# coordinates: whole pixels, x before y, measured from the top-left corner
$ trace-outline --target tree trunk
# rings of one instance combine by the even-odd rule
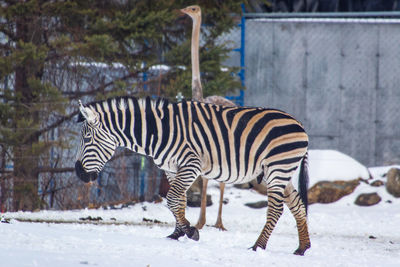
[[[34,59],[27,59],[26,64],[22,64],[16,68],[15,77],[15,93],[17,98],[14,125],[19,139],[17,144],[13,147],[14,164],[13,193],[13,208],[15,211],[20,210],[34,210],[40,208],[40,199],[38,195],[38,174],[35,170],[37,169],[39,161],[38,155],[35,151],[35,145],[39,140],[38,136],[31,135],[39,124],[39,113],[34,108],[35,96],[29,84],[29,78],[41,79],[43,71],[43,67],[36,65]],[[22,17],[17,20],[16,29],[17,39],[26,43],[31,42],[36,45],[39,45],[41,41],[41,25],[33,18]],[[17,49],[24,49],[18,43]]]
[[[6,211],[7,211],[7,207],[6,203],[8,198],[10,197],[8,193],[7,195],[7,190],[8,188],[6,184],[6,177],[5,173],[6,169],[6,154],[5,147],[1,145],[0,146],[1,152],[0,161],[1,159],[0,168],[0,175],[1,173],[0,180],[0,212],[2,213]]]

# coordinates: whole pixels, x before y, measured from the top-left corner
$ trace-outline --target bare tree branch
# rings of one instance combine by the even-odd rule
[[[70,120],[73,117],[78,114],[78,109],[70,114],[62,117],[58,120],[51,124],[46,127],[34,132],[34,133],[25,138],[23,143],[29,142],[31,139],[39,136],[44,133],[49,131],[57,127],[66,121]]]
[[[35,170],[39,173],[57,173],[74,172],[75,170],[75,168],[71,167],[59,168],[55,168],[48,166],[46,167],[40,167]]]

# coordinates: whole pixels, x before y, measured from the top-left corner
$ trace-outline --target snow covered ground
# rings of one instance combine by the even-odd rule
[[[376,188],[361,182],[354,193],[332,204],[314,204],[309,207],[309,227],[312,246],[303,257],[292,255],[298,244],[297,232],[294,219],[286,208],[274,231],[265,250],[255,252],[247,249],[254,244],[265,222],[266,209],[253,209],[246,207],[244,203],[267,199],[252,190],[241,190],[228,185],[224,195],[229,201],[223,208],[223,222],[228,231],[222,232],[208,225],[200,231],[200,240],[197,242],[184,237],[177,241],[164,238],[174,230],[174,220],[165,203],[141,203],[123,209],[109,210],[44,211],[33,213],[26,212],[8,213],[3,214],[3,218],[11,218],[10,223],[0,223],[0,266],[114,266],[300,266],[400,266],[400,199],[396,199],[387,193],[384,186]],[[364,167],[352,159],[334,151],[311,151],[310,158],[311,187],[316,181],[332,177],[351,174],[347,179],[358,178],[351,175],[365,171]],[[20,222],[14,219],[77,221],[88,216],[103,218],[100,225],[89,224],[63,223],[57,224]],[[377,192],[383,198],[379,204],[371,207],[359,207],[354,204],[355,198],[361,193]],[[219,190],[216,183],[209,182],[209,191],[215,204],[207,208],[207,224],[212,225],[216,219]],[[387,180],[381,176],[388,171],[389,167],[369,168],[374,179]],[[187,218],[194,224],[198,219],[199,208],[187,208]],[[143,223],[143,218],[164,222],[153,224]],[[124,225],[105,224],[107,223],[128,223]],[[323,168],[317,169],[317,165],[325,164]]]

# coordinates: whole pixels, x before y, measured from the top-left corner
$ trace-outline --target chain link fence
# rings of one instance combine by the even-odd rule
[[[67,210],[74,209],[81,209],[86,207],[95,208],[103,206],[116,206],[120,204],[133,203],[141,201],[154,201],[162,188],[163,173],[157,168],[151,160],[125,149],[118,149],[111,161],[106,164],[98,179],[90,184],[85,184],[78,179],[75,173],[74,167],[79,146],[79,137],[80,125],[74,120],[66,123],[44,137],[53,140],[66,139],[70,140],[67,146],[51,148],[50,153],[41,155],[36,158],[41,166],[52,166],[46,171],[41,171],[38,177],[38,196],[42,203],[42,208]],[[3,170],[0,181],[0,202],[1,212],[13,210],[14,183],[20,178],[13,175],[13,165],[10,159],[12,155],[3,154],[1,158],[5,160],[0,165]],[[27,160],[25,159],[13,159],[17,160]]]
[[[334,149],[344,152],[368,166],[400,163],[400,91],[397,87],[400,83],[400,19],[388,19],[377,16],[373,18],[327,18],[317,13],[313,18],[301,17],[271,17],[253,17],[246,13],[246,19],[239,26],[220,38],[219,42],[228,42],[232,51],[225,64],[240,68],[246,88],[244,92],[244,105],[277,108],[291,113],[303,123],[310,136],[310,148],[315,149]],[[150,160],[127,150],[118,150],[112,161],[108,163],[96,183],[85,185],[78,180],[73,169],[79,144],[78,136],[80,125],[73,120],[64,123],[53,132],[44,137],[50,140],[70,140],[69,146],[52,149],[49,155],[41,156],[40,161],[42,165],[71,170],[63,172],[42,172],[39,177],[39,195],[50,209],[71,209],[140,201],[152,201],[164,184],[163,174]],[[0,146],[0,169],[5,170],[0,181],[0,196],[2,211],[10,210],[13,185],[11,156]],[[145,91],[151,95],[159,94],[164,65],[155,70],[151,70],[131,83],[137,86],[130,92],[135,95]],[[69,77],[52,83],[77,90],[81,88],[96,88],[108,82],[107,76],[101,79],[83,81]],[[104,73],[102,66],[95,65],[91,74]],[[57,105],[68,105],[72,109],[77,109],[76,103],[57,103]],[[90,99],[82,98],[85,103]],[[55,80],[61,75],[54,75]],[[234,93],[232,99],[238,96]]]
[[[400,91],[398,87],[400,83],[400,19],[375,16],[367,18],[335,17],[326,17],[320,12],[312,17],[296,17],[296,13],[289,16],[255,18],[250,16],[246,20],[246,105],[278,108],[291,113],[303,123],[310,137],[310,148],[315,149],[334,149],[344,152],[368,166],[396,163],[400,162]]]
[[[43,121],[40,125],[28,126],[24,128],[9,128],[5,125],[0,125],[0,130],[19,131],[23,133],[37,131],[55,123],[62,118],[64,113],[50,112],[56,106],[65,111],[67,118],[61,122],[59,126],[42,134],[39,141],[47,144],[51,147],[48,152],[34,155],[19,156],[14,153],[12,147],[0,143],[0,212],[10,211],[14,209],[13,201],[17,189],[14,185],[19,181],[30,183],[37,183],[22,177],[15,177],[13,172],[15,162],[24,161],[31,161],[38,165],[38,194],[43,208],[54,209],[78,209],[88,207],[99,207],[103,205],[114,205],[124,203],[143,201],[153,201],[155,196],[159,193],[159,189],[163,175],[153,163],[145,157],[121,149],[116,152],[111,162],[107,163],[99,178],[93,183],[86,185],[77,178],[74,167],[79,146],[80,130],[81,124],[77,122],[77,115],[70,118],[68,114],[77,113],[78,105],[77,100],[69,101],[43,101],[36,103],[38,112]],[[83,95],[79,97],[84,104],[95,99],[86,92],[97,88],[103,88],[113,80],[128,74],[120,65],[107,66],[97,63],[81,63],[77,64],[70,64],[68,69],[46,73],[44,78],[59,88],[63,89],[66,96]],[[127,79],[127,85],[126,94],[138,96],[147,95],[157,95],[160,89],[158,79],[166,69],[161,65],[150,69],[145,73],[140,73],[137,78]],[[5,88],[13,88],[12,79],[7,77],[8,84],[0,87],[0,95]],[[84,75],[77,75],[79,67],[85,69]],[[104,95],[111,90],[104,90]]]

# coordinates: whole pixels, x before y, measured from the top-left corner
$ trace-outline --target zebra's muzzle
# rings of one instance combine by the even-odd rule
[[[80,161],[76,161],[75,168],[76,173],[79,178],[80,179],[84,182],[87,183],[91,181],[93,181],[97,179],[97,172],[86,172],[83,167],[81,162]]]

